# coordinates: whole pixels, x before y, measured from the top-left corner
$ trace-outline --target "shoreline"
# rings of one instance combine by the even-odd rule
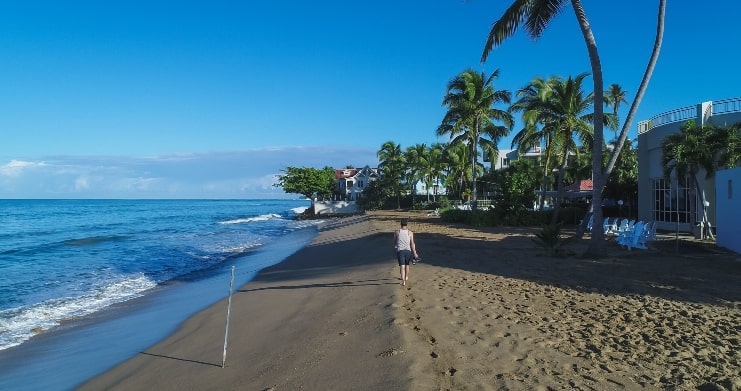
[[[228,293],[229,274],[232,264],[240,265],[235,281],[240,285],[258,274],[253,269],[276,263],[275,259],[284,259],[312,240],[316,233],[314,228],[288,234],[293,239],[282,243],[272,243],[250,252],[247,256],[229,260],[217,267],[210,268],[205,272],[191,273],[179,279],[164,282],[142,296],[116,304],[103,310],[78,319],[73,319],[20,345],[0,351],[0,360],[14,364],[0,367],[0,388],[10,390],[19,389],[71,389],[125,361],[171,334],[187,319],[217,302]],[[55,376],[48,376],[49,371],[55,371]]]
[[[594,259],[548,257],[530,241],[537,228],[489,227],[483,228],[443,223],[437,218],[413,212],[369,212],[367,219],[353,218],[331,221],[311,243],[281,263],[263,270],[253,281],[241,287],[232,304],[232,319],[226,368],[220,369],[225,301],[220,302],[188,319],[176,333],[126,362],[84,384],[80,389],[177,389],[181,388],[282,390],[287,389],[635,389],[649,390],[702,388],[725,390],[741,389],[737,366],[741,359],[741,258],[738,254],[706,249],[696,243],[683,242],[681,254],[666,251],[672,241],[656,241],[650,250],[629,252],[608,241],[604,258]],[[409,284],[401,287],[390,239],[402,216],[408,218],[423,262],[412,267]],[[586,244],[586,239],[572,245],[576,252]]]
[[[225,368],[221,368],[224,319],[227,300],[222,300],[184,322],[176,332],[140,354],[81,385],[78,390],[155,388],[161,390],[189,388],[202,389],[377,389],[402,390],[409,389],[408,369],[412,358],[402,353],[403,340],[393,315],[399,285],[389,232],[377,232],[364,215],[329,221],[319,227],[319,234],[312,242],[280,263],[262,270],[253,280],[237,289],[232,299],[229,341]]]

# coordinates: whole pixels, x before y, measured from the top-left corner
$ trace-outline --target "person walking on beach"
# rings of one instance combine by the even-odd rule
[[[400,269],[400,274],[403,286],[409,278],[409,266],[418,256],[415,245],[413,232],[408,229],[408,224],[407,219],[401,219],[401,228],[394,233],[394,246],[397,253],[397,258]]]

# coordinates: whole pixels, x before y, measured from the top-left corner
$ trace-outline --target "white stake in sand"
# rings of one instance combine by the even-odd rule
[[[229,287],[229,293],[226,322],[226,326],[225,333],[223,354],[221,367],[223,368],[225,367],[225,363],[227,351],[228,337],[229,324],[231,303],[232,295],[232,290],[235,272],[235,267],[233,264],[231,271],[231,277]]]

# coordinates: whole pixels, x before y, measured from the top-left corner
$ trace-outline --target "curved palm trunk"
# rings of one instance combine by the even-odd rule
[[[605,171],[605,176],[609,177],[616,164],[619,153],[623,147],[633,120],[644,95],[656,64],[658,59],[663,39],[665,12],[665,6],[666,0],[659,0],[657,27],[653,50],[641,83],[631,106],[625,122],[623,126],[616,146]]]
[[[603,78],[600,60],[595,39],[588,20],[580,0],[572,0],[572,5],[586,44],[590,60],[594,86],[594,133],[592,149],[593,193],[591,207],[593,211],[594,221],[602,221],[602,190],[605,182],[602,170],[603,119]],[[592,233],[586,255],[600,255],[604,247],[604,231],[601,224],[595,224]]]
[[[658,59],[663,39],[666,0],[659,0],[656,35],[653,50],[641,83],[634,99],[632,103],[618,139],[615,148],[604,172],[605,179],[611,174],[616,164],[620,152],[624,145],[633,120],[644,95]],[[581,237],[585,231],[589,215],[595,211],[593,202],[590,207],[577,232],[577,237]],[[594,221],[602,221],[601,207],[596,209],[600,209],[599,220],[595,214]],[[602,228],[599,229],[603,236]],[[595,181],[595,185],[594,189],[597,189]],[[593,231],[597,228],[593,226]]]

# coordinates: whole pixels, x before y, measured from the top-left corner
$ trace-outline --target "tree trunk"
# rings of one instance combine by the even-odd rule
[[[663,39],[665,11],[665,6],[666,0],[659,0],[657,27],[653,50],[642,80],[625,121],[615,148],[605,171],[605,177],[609,177],[616,164],[619,153],[624,145],[628,133],[635,115],[644,95],[658,59]]]
[[[593,192],[592,200],[594,211],[594,222],[601,222],[603,214],[601,206],[602,202],[602,193],[604,182],[602,167],[603,121],[603,97],[604,93],[602,69],[595,39],[588,20],[580,0],[572,0],[572,5],[586,44],[590,60],[594,85],[594,133],[592,149]],[[594,224],[586,255],[599,256],[603,254],[605,236],[602,223]]]
[[[552,219],[551,220],[551,225],[557,225],[558,221],[558,214],[560,209],[560,205],[564,197],[563,177],[567,163],[568,159],[568,150],[566,150],[559,169],[557,183],[557,194],[556,201],[554,202]]]

